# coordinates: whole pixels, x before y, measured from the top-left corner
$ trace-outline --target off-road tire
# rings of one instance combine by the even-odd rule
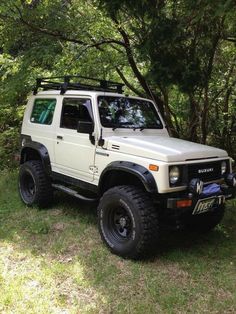
[[[53,196],[53,192],[51,183],[50,179],[45,172],[41,161],[35,160],[31,160],[33,161],[28,161],[21,165],[19,173],[19,192],[22,200],[25,204],[29,206],[36,205],[41,208],[50,206],[52,202]]]
[[[224,216],[225,209],[225,205],[221,205],[213,211],[212,212],[208,212],[193,216],[190,217],[187,223],[187,229],[194,232],[206,233],[210,231],[216,227],[222,220]]]
[[[148,193],[137,187],[123,185],[114,187],[105,192],[100,201],[98,208],[98,224],[101,237],[112,253],[116,254],[125,258],[138,259],[149,256],[157,246],[159,226],[158,221],[158,213]],[[126,222],[126,231],[122,228]],[[121,214],[119,215],[119,210]]]

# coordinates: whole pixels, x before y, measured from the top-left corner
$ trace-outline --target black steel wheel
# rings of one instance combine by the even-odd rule
[[[107,221],[107,225],[108,231],[113,238],[118,241],[124,241],[122,242],[128,241],[131,236],[133,229],[133,223],[132,218],[129,212],[125,206],[120,206],[120,205],[110,209],[108,213]]]
[[[136,259],[144,257],[152,252],[157,243],[158,237],[158,232],[159,228],[157,211],[153,205],[151,199],[147,193],[139,188],[132,186],[118,186],[110,189],[104,194],[100,201],[98,208],[98,217],[99,229],[102,239],[112,252],[123,257]]]
[[[27,206],[37,205],[40,207],[46,207],[50,205],[52,201],[53,193],[51,183],[43,168],[41,161],[35,160],[31,161],[28,161],[21,165],[19,173],[19,192],[22,200]]]

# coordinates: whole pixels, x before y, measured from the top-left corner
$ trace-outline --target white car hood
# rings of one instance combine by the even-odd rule
[[[135,136],[137,137],[130,136],[122,137],[110,136],[112,137],[105,138],[106,142],[106,146],[108,150],[116,151],[122,153],[139,156],[162,161],[167,162],[179,162],[203,158],[207,158],[228,157],[227,152],[223,150],[205,145],[195,143],[175,138],[163,136]]]

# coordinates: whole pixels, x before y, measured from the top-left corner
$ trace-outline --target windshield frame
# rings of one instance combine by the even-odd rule
[[[154,103],[151,100],[143,98],[125,96],[121,95],[108,95],[100,94],[98,95],[97,96],[97,102],[98,114],[101,126],[106,129],[111,129],[116,130],[114,129],[130,130],[134,130],[138,129],[143,130],[162,130],[166,127],[164,127],[164,122]],[[101,115],[99,105],[101,98],[121,98],[126,99],[134,101],[141,101],[148,104],[153,112],[160,123],[159,125],[153,126],[147,126],[141,125],[143,126],[133,124],[129,126],[128,124],[123,124],[125,125],[119,124],[115,124],[114,122],[113,126],[108,126],[104,124],[101,118]]]

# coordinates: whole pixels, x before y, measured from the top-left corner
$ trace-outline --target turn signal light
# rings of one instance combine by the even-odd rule
[[[159,169],[160,168],[156,165],[152,164],[149,165],[149,170],[154,171],[158,171]]]
[[[192,200],[180,200],[176,202],[177,208],[189,207],[192,206]]]

